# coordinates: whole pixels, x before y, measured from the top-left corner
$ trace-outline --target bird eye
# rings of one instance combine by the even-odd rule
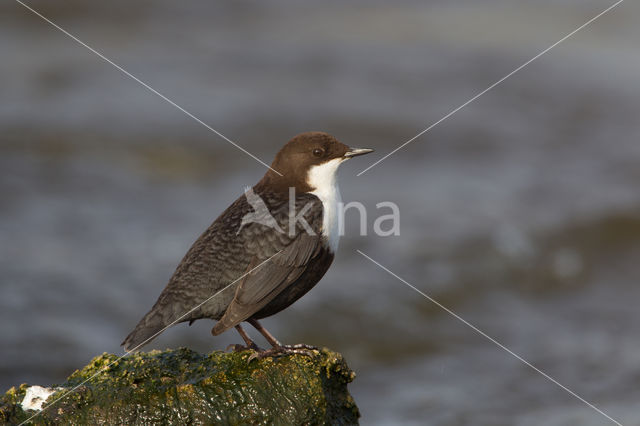
[[[317,157],[318,157],[322,156],[324,151],[320,148],[317,148],[313,150],[313,155]]]

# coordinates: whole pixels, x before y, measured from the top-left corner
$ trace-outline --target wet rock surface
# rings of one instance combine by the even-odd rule
[[[95,358],[84,368],[73,373],[63,385],[46,388],[24,384],[10,389],[0,400],[0,424],[18,424],[27,420],[29,424],[208,424],[215,423],[238,424],[357,424],[360,412],[346,387],[355,377],[340,354],[328,350],[316,351],[313,357],[295,355],[248,361],[252,352],[230,353],[216,352],[201,354],[185,348],[175,350],[157,351],[135,354],[119,359],[117,355],[106,353]]]

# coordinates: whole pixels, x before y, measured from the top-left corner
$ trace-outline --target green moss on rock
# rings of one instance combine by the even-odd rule
[[[43,406],[43,411],[28,424],[156,424],[160,423],[177,424],[354,424],[358,422],[359,411],[346,387],[355,377],[340,354],[326,350],[318,351],[314,357],[296,355],[247,361],[252,352],[232,353],[214,352],[206,356],[181,347],[182,349],[133,354],[120,359],[115,355],[106,353],[93,359],[86,367],[73,373],[62,386],[63,390],[52,394]],[[0,399],[0,424],[18,424],[36,414],[35,410],[23,410],[21,404],[29,387],[25,384],[11,389]],[[76,387],[74,392],[66,393]]]

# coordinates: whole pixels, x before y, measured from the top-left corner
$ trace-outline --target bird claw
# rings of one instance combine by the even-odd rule
[[[321,351],[318,347],[310,345],[302,344],[297,344],[293,345],[281,345],[281,347],[286,349],[287,350],[294,350],[303,349],[309,351]]]
[[[302,344],[297,344],[295,345],[282,345],[266,350],[256,351],[250,355],[247,361],[249,364],[252,360],[256,359],[260,360],[269,357],[280,357],[280,356],[296,354],[303,355],[310,357],[315,357],[317,351],[319,351],[318,347]]]
[[[258,346],[254,344],[245,346],[246,345],[236,344],[231,344],[227,346],[226,350],[227,352],[231,350],[236,353],[239,352],[250,351],[250,350],[258,352],[262,351],[262,349],[258,347]]]

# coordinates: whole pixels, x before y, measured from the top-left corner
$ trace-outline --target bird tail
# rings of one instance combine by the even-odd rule
[[[121,344],[127,352],[139,350],[141,347],[151,342],[164,328],[166,326],[162,318],[162,316],[152,311],[147,314],[137,325],[134,329],[124,340]]]

